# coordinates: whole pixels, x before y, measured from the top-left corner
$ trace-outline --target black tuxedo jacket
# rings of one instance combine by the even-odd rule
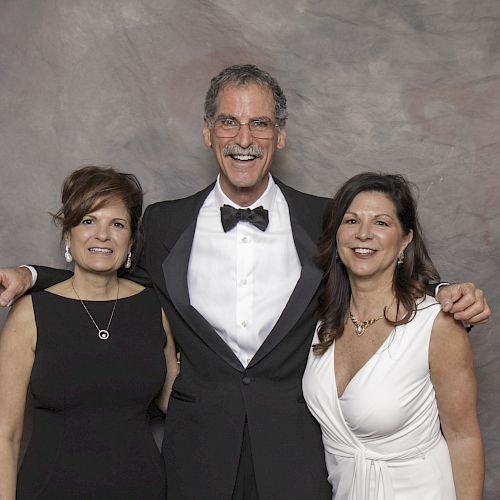
[[[181,358],[181,372],[174,384],[167,415],[163,451],[166,462],[169,500],[230,500],[239,461],[244,426],[247,421],[259,494],[263,500],[326,500],[331,498],[331,491],[327,483],[320,429],[308,410],[302,395],[301,380],[316,323],[317,296],[322,274],[313,262],[327,200],[301,193],[277,181],[288,203],[294,242],[302,265],[300,278],[280,318],[245,370],[232,351],[200,313],[190,305],[187,277],[187,271],[198,213],[213,186],[185,199],[157,203],[147,208],[144,217],[144,248],[140,265],[150,276],[168,316]]]
[[[174,384],[166,418],[163,451],[167,470],[168,500],[231,500],[241,449],[244,426],[247,421],[259,495],[262,500],[331,500],[331,490],[328,484],[320,428],[307,409],[302,393],[301,381],[317,319],[317,297],[322,275],[313,260],[321,230],[323,214],[328,200],[299,192],[276,180],[288,203],[294,242],[302,267],[301,275],[286,306],[271,332],[246,368],[200,313],[190,305],[187,277],[188,266],[198,213],[214,184],[187,198],[157,203],[148,207],[144,215],[144,246],[137,272],[150,277],[166,312],[181,356],[181,371]]]

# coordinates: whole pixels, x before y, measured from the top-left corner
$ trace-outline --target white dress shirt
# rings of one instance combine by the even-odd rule
[[[207,320],[240,360],[243,366],[247,366],[278,320],[300,276],[301,266],[293,240],[288,205],[282,193],[270,175],[266,190],[258,200],[248,208],[262,206],[269,211],[269,225],[264,233],[249,222],[240,222],[225,234],[223,230],[220,215],[220,207],[225,204],[241,209],[223,193],[218,179],[213,191],[207,197],[198,216],[187,276],[190,302]]]

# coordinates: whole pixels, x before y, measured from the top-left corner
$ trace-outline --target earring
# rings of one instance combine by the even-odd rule
[[[67,263],[71,263],[73,260],[73,258],[70,252],[70,250],[68,245],[66,245],[65,248],[64,257]]]
[[[402,265],[404,262],[404,253],[402,250],[398,257],[397,264],[398,265]]]
[[[125,261],[124,267],[125,269],[129,269],[131,266],[131,253],[130,250],[127,256],[126,263]]]
[[[335,252],[335,261],[337,262],[340,260],[337,249]]]

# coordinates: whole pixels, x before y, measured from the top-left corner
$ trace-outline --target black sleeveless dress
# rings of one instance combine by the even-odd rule
[[[162,389],[166,371],[163,350],[166,339],[162,326],[160,306],[153,289],[146,289],[136,295],[118,300],[107,340],[100,340],[95,327],[79,301],[61,297],[45,291],[32,294],[37,330],[37,345],[30,386],[34,401],[32,436],[18,476],[17,500],[165,500],[164,465],[149,428],[148,406]],[[86,305],[100,328],[106,327],[115,301],[92,302],[86,301]]]

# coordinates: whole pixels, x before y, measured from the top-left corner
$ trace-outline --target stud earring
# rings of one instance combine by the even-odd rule
[[[127,256],[126,263],[125,261],[124,267],[125,269],[129,269],[131,266],[131,253],[130,250]]]
[[[73,260],[73,258],[70,252],[70,250],[68,245],[66,245],[65,248],[64,257],[67,263],[71,263]]]

